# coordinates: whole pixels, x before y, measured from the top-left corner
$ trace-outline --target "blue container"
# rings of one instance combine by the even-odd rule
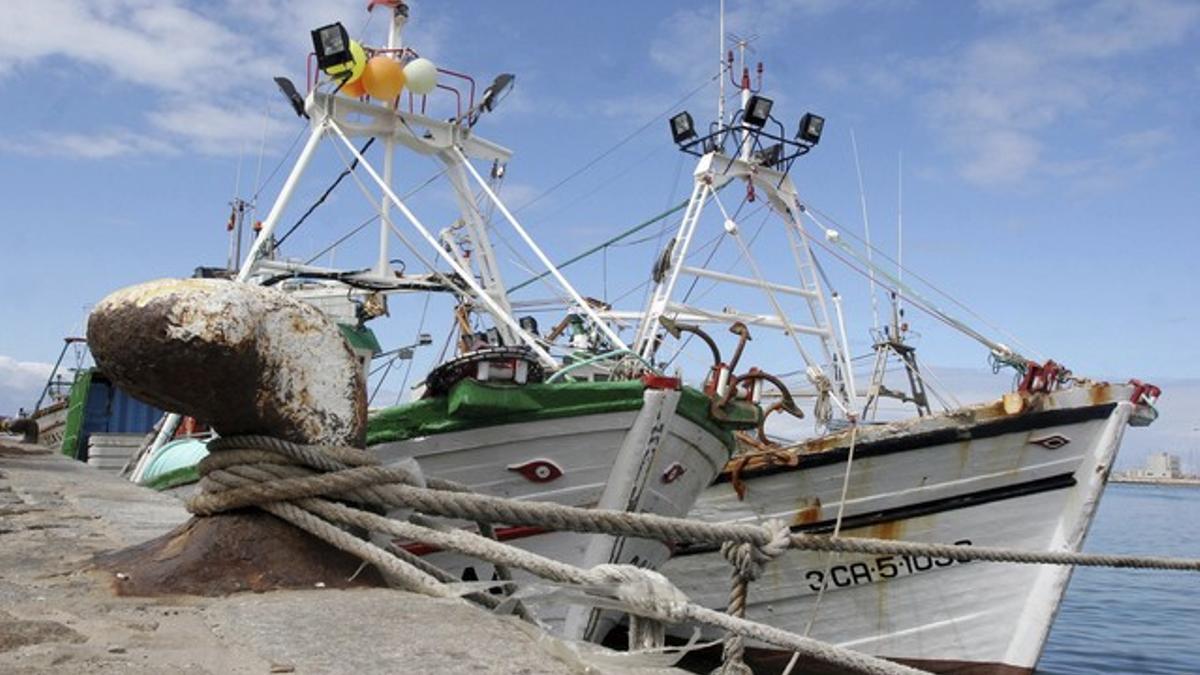
[[[92,433],[149,433],[163,414],[162,410],[136,399],[113,383],[99,371],[95,370],[92,375],[86,398],[78,443],[74,456],[81,461],[87,460],[89,438]]]

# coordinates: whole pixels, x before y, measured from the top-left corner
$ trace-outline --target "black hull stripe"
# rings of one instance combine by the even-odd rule
[[[1116,406],[1115,402],[1098,405],[1029,413],[969,426],[953,426],[922,433],[901,435],[856,444],[855,459],[911,451],[970,440],[989,438],[1007,434],[1054,427],[1108,417]],[[740,475],[742,481],[776,474],[810,469],[814,467],[845,462],[848,456],[848,445],[816,453],[799,455],[799,464],[795,466],[779,465],[743,470]],[[732,479],[728,472],[723,472],[714,480],[716,484],[728,482]]]
[[[1076,485],[1077,481],[1072,473],[1064,473],[1045,478],[897,507],[884,510],[845,517],[842,524],[843,531],[876,525],[954,510],[1046,492],[1070,488]],[[680,544],[675,547],[672,555],[677,557],[719,551],[719,546],[703,544]],[[791,531],[818,534],[832,532],[835,520],[830,519],[791,527]]]

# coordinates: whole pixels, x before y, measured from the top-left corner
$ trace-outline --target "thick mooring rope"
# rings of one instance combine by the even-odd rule
[[[407,508],[442,517],[566,531],[646,538],[677,543],[720,545],[730,542],[768,547],[777,536],[781,524],[712,523],[642,513],[580,508],[544,502],[519,501],[470,493],[449,491],[448,482],[428,481],[429,488],[416,487],[416,478],[402,468],[377,466],[376,460],[363,450],[304,446],[264,436],[242,436],[214,440],[208,445],[212,454],[201,463],[203,493],[194,496],[187,506],[196,515],[208,515],[236,508],[314,496],[328,496],[391,508]],[[789,532],[789,549],[880,555],[918,555],[949,558],[958,562],[979,561],[1171,570],[1200,571],[1200,560],[1152,556],[1099,554],[1062,551],[1026,551],[994,547],[908,542],[869,538],[829,536]],[[270,474],[250,471],[261,462],[271,467]],[[227,477],[247,477],[235,486],[223,485]],[[332,451],[311,464],[307,459],[328,450]],[[303,465],[327,472],[315,475]]]
[[[201,491],[188,502],[189,511],[202,516],[249,506],[259,507],[376,566],[400,587],[442,599],[460,595],[443,583],[449,576],[434,567],[397,555],[345,531],[350,526],[428,544],[491,562],[508,577],[507,568],[517,568],[555,582],[575,586],[596,597],[615,601],[631,614],[668,623],[695,622],[721,628],[738,637],[727,640],[724,673],[744,672],[742,638],[760,640],[855,673],[914,673],[919,671],[744,619],[747,585],[761,574],[765,564],[792,549],[868,554],[909,554],[946,558],[962,562],[973,560],[1200,571],[1200,560],[1058,552],[1039,552],[793,533],[781,520],[757,524],[712,524],[686,519],[513,500],[474,494],[459,484],[431,479],[421,488],[421,478],[400,467],[382,467],[369,453],[355,448],[300,445],[265,436],[219,438],[209,443],[210,455],[200,463]],[[602,565],[586,570],[510,546],[465,530],[435,528],[388,518],[331,500],[353,502],[377,509],[409,508],[423,514],[476,521],[487,535],[493,523],[542,527],[546,529],[717,545],[735,569],[727,614],[693,604],[661,574],[628,565]]]
[[[420,542],[522,570],[552,581],[574,586],[599,599],[614,601],[631,614],[666,623],[700,623],[797,652],[849,672],[886,675],[919,673],[911,668],[729,615],[692,603],[661,574],[629,565],[600,565],[586,570],[503,544],[465,530],[439,530],[393,519],[322,498],[329,497],[384,508],[407,507],[435,515],[463,512],[453,507],[426,509],[419,505],[472,496],[447,490],[461,487],[440,483],[441,490],[413,486],[419,479],[404,469],[379,467],[370,455],[357,449],[303,446],[263,436],[219,438],[208,445],[211,453],[200,465],[202,492],[189,501],[188,508],[199,516],[254,505],[372,564],[404,589],[436,597],[455,597],[459,594],[440,582],[438,574],[422,570],[370,542],[349,534],[345,527],[354,527]],[[786,550],[787,536],[777,534],[773,547],[764,548],[749,542],[732,554],[752,576],[771,555],[765,551]],[[557,514],[567,522],[589,525],[594,530],[613,519],[577,520],[583,509],[568,508]],[[479,504],[466,500],[477,513],[490,513],[489,518],[466,518],[492,522],[506,522],[503,509],[481,510]],[[630,521],[625,526],[645,535],[654,532],[654,527]]]

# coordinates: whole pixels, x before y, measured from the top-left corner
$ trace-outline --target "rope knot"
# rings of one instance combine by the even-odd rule
[[[758,579],[762,574],[765,564],[783,554],[790,547],[790,530],[782,520],[773,519],[765,522],[761,526],[768,540],[765,544],[726,542],[721,546],[721,553],[735,569],[737,577],[749,582]]]
[[[590,568],[586,574],[589,584],[594,586],[603,594],[620,602],[636,614],[671,623],[680,623],[688,618],[687,607],[690,599],[661,573],[626,564],[601,564]]]

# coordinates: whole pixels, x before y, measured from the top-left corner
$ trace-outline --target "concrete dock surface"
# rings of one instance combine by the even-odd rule
[[[181,502],[64,457],[45,448],[0,438],[0,672],[13,674],[78,672],[97,673],[518,673],[528,675],[629,671],[622,667],[588,665],[571,647],[511,617],[499,617],[462,602],[437,599],[390,589],[337,590],[325,588],[235,594],[222,597],[173,596],[152,598],[122,597],[113,594],[111,573],[87,569],[93,555],[136,544],[171,530],[190,517]],[[658,668],[635,670],[640,673],[681,672]]]

